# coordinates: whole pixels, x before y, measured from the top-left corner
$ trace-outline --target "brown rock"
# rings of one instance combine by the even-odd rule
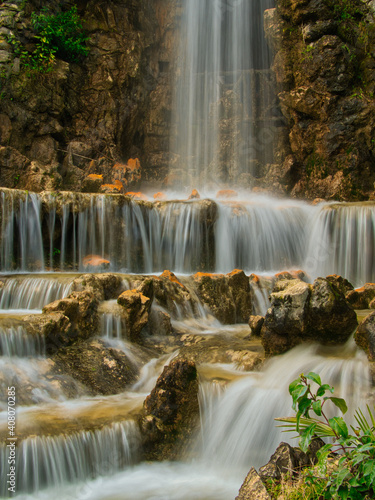
[[[355,340],[358,346],[362,348],[366,353],[370,361],[375,361],[375,311],[366,317],[360,324],[355,334]]]
[[[347,300],[351,305],[354,309],[366,309],[373,308],[369,306],[375,298],[375,284],[371,283],[366,283],[363,287],[353,290],[347,292],[346,297]]]
[[[171,318],[169,314],[163,311],[152,308],[149,315],[148,330],[149,334],[155,336],[167,336],[172,335],[173,331],[172,332]]]
[[[261,329],[263,325],[264,321],[264,317],[262,316],[255,316],[251,315],[249,319],[249,326],[251,331],[251,335],[257,336],[257,337],[261,335]]]
[[[144,194],[140,192],[127,192],[126,191],[125,196],[128,196],[135,200],[146,201],[148,201],[148,197]]]
[[[113,166],[112,171],[112,181],[118,180],[124,187],[131,188],[139,188],[141,179],[141,167],[139,159],[135,158],[136,159],[129,159],[126,165],[118,162]]]
[[[194,199],[200,199],[200,196],[197,190],[195,189],[193,189],[193,190],[189,197],[188,198],[189,200]]]
[[[232,199],[237,197],[238,195],[238,193],[234,190],[227,189],[223,190],[219,190],[216,194],[216,198],[221,199]]]
[[[182,360],[171,361],[169,366],[165,367],[150,395],[146,398],[140,423],[143,444],[144,460],[172,460],[177,458],[182,449],[182,445],[194,432],[199,419],[198,386],[197,371],[194,363]]]
[[[127,290],[120,295],[117,301],[124,309],[124,316],[126,321],[127,331],[130,339],[135,342],[139,342],[142,330],[148,323],[150,308],[151,308],[152,300],[136,290]]]
[[[86,386],[91,395],[96,395],[100,394],[107,395],[121,393],[130,385],[136,381],[137,372],[122,350],[106,347],[104,341],[97,339],[82,342],[59,350],[54,359],[56,366],[56,372],[68,374]]]
[[[100,270],[107,269],[110,265],[110,261],[100,256],[96,255],[87,255],[87,256],[83,258],[82,263],[84,267],[88,270],[97,270],[102,269]]]
[[[326,277],[327,281],[331,282],[345,297],[348,293],[348,292],[354,289],[353,285],[346,279],[336,274],[334,274]]]
[[[254,468],[251,469],[241,487],[238,495],[235,500],[272,500],[266,489],[260,477]]]
[[[82,186],[82,192],[91,193],[98,193],[100,190],[103,184],[103,175],[95,174],[89,174],[84,180]]]
[[[153,197],[154,197],[155,200],[159,200],[163,201],[167,199],[167,197],[164,193],[160,192],[156,193],[155,193]]]

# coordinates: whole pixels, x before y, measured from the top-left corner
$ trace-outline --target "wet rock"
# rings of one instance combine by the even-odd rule
[[[172,335],[173,332],[171,323],[171,319],[170,315],[166,312],[159,309],[152,308],[149,315],[148,328],[148,332],[150,335],[161,336],[167,336]]]
[[[74,280],[72,286],[72,290],[80,292],[85,290],[94,294],[94,295],[98,301],[109,300],[117,298],[120,293],[123,289],[123,285],[121,277],[118,275],[107,273],[103,274],[85,274]]]
[[[334,285],[347,299],[347,293],[354,289],[353,285],[346,279],[336,274],[334,274],[326,277],[327,281],[328,281]]]
[[[182,360],[171,361],[169,366],[165,367],[163,372],[158,379],[155,387],[145,401],[140,422],[144,459],[149,460],[172,460],[177,458],[181,452],[183,444],[190,438],[196,429],[196,425],[199,418],[198,389],[197,371],[194,363]]]
[[[106,194],[116,194],[123,193],[124,191],[124,187],[120,181],[116,181],[112,184],[103,184],[100,188],[100,192]]]
[[[364,309],[375,308],[375,302],[374,304],[375,294],[375,284],[371,283],[366,283],[363,287],[353,290],[349,291],[346,295],[347,301],[351,304],[354,309],[360,309],[358,310]]]
[[[366,353],[370,361],[375,361],[375,311],[366,317],[360,324],[355,334],[355,340],[358,346],[362,348]]]
[[[319,278],[314,281],[313,285],[309,285],[299,280],[280,280],[275,284],[274,291],[271,295],[271,307],[268,309],[262,329],[261,336],[263,346],[267,355],[280,354],[304,341],[314,341],[326,344],[343,343],[349,338],[357,325],[357,320],[355,312],[345,299],[344,295],[331,283],[327,279]]]
[[[77,329],[74,329],[68,317],[61,312],[52,312],[47,314],[26,316],[24,319],[27,332],[32,335],[39,335],[45,339],[46,353],[49,354],[53,354],[61,348],[71,344],[77,341],[79,337]]]
[[[202,273],[196,273],[193,277],[199,298],[209,307],[215,317],[224,324],[247,323],[252,311],[250,287],[249,279],[242,270],[235,270],[226,275]]]
[[[226,190],[220,190],[216,193],[216,197],[219,199],[232,199],[237,197],[238,195],[238,193],[234,190],[228,189],[224,189]]]
[[[255,316],[251,315],[249,319],[249,325],[251,333],[251,335],[258,336],[260,336],[262,327],[264,322],[264,317],[262,316]]]
[[[200,196],[197,190],[195,189],[194,188],[191,194],[190,194],[188,198],[189,200],[194,199],[200,199]]]
[[[128,196],[135,200],[144,201],[148,201],[148,197],[144,194],[140,192],[127,192],[126,191],[125,196]]]
[[[119,305],[123,307],[127,330],[130,339],[134,342],[140,342],[142,329],[147,325],[149,318],[149,314],[152,304],[152,300],[136,290],[127,290],[120,295],[117,301]]]
[[[59,350],[54,359],[56,365],[55,372],[57,374],[65,373],[71,376],[85,386],[92,395],[109,395],[123,392],[127,387],[136,381],[137,371],[126,356],[123,351],[106,346],[103,340],[96,339],[87,341]]]
[[[164,201],[168,198],[167,197],[164,193],[160,192],[158,192],[154,194],[153,198],[156,200]]]
[[[236,498],[236,500],[272,500],[266,489],[263,483],[261,478],[255,469],[251,467],[251,469],[242,485]]]
[[[98,304],[98,300],[93,293],[86,291],[80,292],[72,292],[68,297],[56,301],[49,304],[43,308],[43,314],[49,315],[49,314],[58,312],[61,313],[69,319],[71,326],[68,337],[66,339],[69,344],[77,340],[84,340],[96,334],[99,327]]]

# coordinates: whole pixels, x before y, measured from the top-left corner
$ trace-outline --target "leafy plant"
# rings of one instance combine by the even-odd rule
[[[375,414],[367,405],[368,417],[360,410],[356,410],[355,417],[357,427],[350,426],[353,434],[349,432],[348,425],[341,416],[328,417],[325,410],[325,405],[329,402],[336,406],[344,415],[348,411],[345,399],[324,395],[328,392],[333,393],[334,389],[330,385],[322,383],[319,375],[311,371],[308,375],[303,374],[289,385],[289,389],[293,402],[293,408],[296,412],[296,417],[281,418],[275,419],[285,423],[281,426],[290,431],[296,430],[300,437],[299,445],[302,451],[306,452],[312,440],[316,436],[324,438],[331,438],[332,442],[325,445],[318,452],[319,464],[318,462],[319,475],[312,468],[305,475],[311,484],[317,486],[320,491],[319,499],[325,500],[332,499],[354,500],[375,498]],[[316,390],[312,390],[312,382],[318,386]],[[335,457],[337,462],[330,465]],[[326,474],[329,467],[330,473]]]

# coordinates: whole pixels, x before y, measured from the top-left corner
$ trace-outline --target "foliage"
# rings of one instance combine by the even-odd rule
[[[318,453],[319,462],[318,469],[308,469],[304,474],[304,483],[314,488],[319,494],[305,498],[357,500],[374,498],[375,494],[375,414],[367,405],[368,417],[365,416],[361,410],[357,410],[355,416],[357,427],[351,427],[353,434],[349,432],[348,425],[341,416],[328,417],[325,411],[325,406],[327,402],[333,403],[344,415],[347,411],[347,406],[345,400],[332,396],[324,396],[328,392],[333,393],[335,389],[327,384],[322,384],[320,376],[312,371],[306,375],[302,375],[290,384],[289,389],[293,402],[293,409],[297,412],[295,417],[276,419],[285,423],[281,426],[291,430],[296,430],[300,437],[299,446],[305,453],[315,435],[324,438],[330,438],[334,442],[324,445]],[[311,384],[317,384],[317,389],[313,390]]]
[[[71,62],[77,62],[89,53],[86,45],[87,37],[83,30],[81,20],[77,12],[77,7],[73,6],[69,11],[52,14],[45,8],[40,14],[32,13],[32,24],[34,29],[37,34],[35,37],[38,41],[34,50],[32,53],[26,50],[22,44],[12,35],[9,40],[13,47],[14,53],[19,56],[23,66],[33,71],[45,73],[49,72],[52,68],[56,57]]]

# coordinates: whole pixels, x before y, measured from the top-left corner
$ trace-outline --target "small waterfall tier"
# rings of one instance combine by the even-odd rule
[[[107,474],[112,474],[134,463],[137,455],[138,441],[138,432],[137,427],[133,421],[125,421],[94,431],[84,431],[68,435],[31,437],[21,442],[17,447],[15,468],[17,472],[16,481],[18,493],[23,492],[31,493],[49,487],[64,486],[68,483],[73,483],[90,479]],[[0,472],[2,479],[7,477],[10,448],[3,444],[0,448]],[[8,492],[6,481],[1,482],[0,493],[2,499],[13,495]]]
[[[340,273],[355,284],[375,281],[375,205],[371,203],[353,204],[324,204],[313,206],[303,202],[273,199],[265,196],[248,195],[242,201],[222,202],[211,200],[150,202],[134,201],[125,196],[91,195],[76,193],[30,193],[14,190],[1,189],[0,268],[2,273],[40,271],[112,271],[136,273],[152,273],[169,269],[179,273],[192,273],[197,271],[229,272],[235,268],[241,268],[248,272],[272,272],[293,268],[301,268],[312,277]],[[6,289],[14,285],[5,283],[0,300],[0,309],[33,308],[39,309],[46,303],[68,293],[70,284],[38,287],[33,281],[21,285],[31,289],[24,292]]]

